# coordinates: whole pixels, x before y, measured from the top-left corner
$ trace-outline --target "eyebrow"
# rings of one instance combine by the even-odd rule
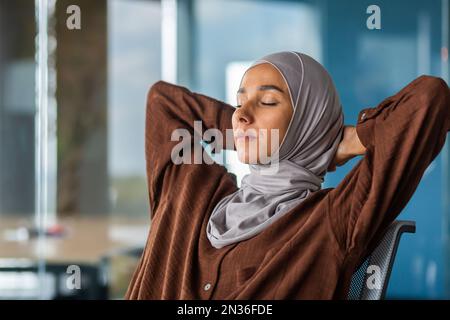
[[[284,93],[284,91],[280,88],[274,85],[262,85],[258,87],[258,90],[264,91],[265,90],[276,90],[282,93]],[[244,93],[245,93],[245,89],[246,88],[242,87],[238,89],[237,94]]]

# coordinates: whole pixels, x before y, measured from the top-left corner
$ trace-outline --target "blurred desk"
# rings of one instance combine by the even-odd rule
[[[34,299],[38,297],[48,299],[92,299],[123,298],[132,275],[136,267],[138,257],[129,257],[121,255],[121,251],[125,249],[142,247],[145,243],[149,228],[149,219],[138,219],[110,217],[87,217],[65,218],[58,219],[58,224],[64,227],[64,233],[61,237],[45,236],[41,238],[35,236],[28,239],[24,236],[21,241],[11,240],[11,236],[15,231],[19,236],[27,233],[25,228],[34,226],[32,218],[28,218],[9,216],[0,216],[0,298],[16,299],[17,298]],[[80,267],[83,274],[81,278],[84,283],[81,290],[67,290],[66,285],[67,269],[69,265],[76,265]],[[43,264],[47,275],[39,279],[37,275],[38,266]]]
[[[0,258],[6,258],[19,259],[24,258],[34,260],[44,259],[49,263],[97,263],[101,257],[111,251],[144,245],[150,225],[148,219],[127,219],[112,217],[89,217],[61,218],[57,222],[64,227],[66,232],[62,237],[45,237],[41,240],[37,237],[21,241],[10,241],[4,236],[12,230],[24,227],[31,227],[33,223],[32,218],[26,219],[19,217],[0,215]]]

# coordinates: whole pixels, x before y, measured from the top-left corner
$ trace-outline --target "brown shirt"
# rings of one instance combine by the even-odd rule
[[[128,299],[345,299],[352,274],[357,266],[372,249],[390,224],[406,205],[416,189],[425,170],[443,147],[450,124],[450,90],[442,79],[429,76],[421,76],[374,108],[360,110],[356,127],[359,138],[367,149],[366,153],[336,188],[322,189],[313,193],[290,212],[253,238],[218,249],[212,247],[206,235],[206,228],[209,216],[218,201],[237,189],[234,176],[219,164],[172,164],[170,151],[179,141],[170,141],[173,129],[186,128],[193,134],[194,120],[203,120],[203,130],[219,127],[225,138],[225,129],[231,128],[232,106],[204,95],[192,92],[183,87],[160,81],[152,86],[148,96],[146,122],[146,152],[148,183],[152,222],[145,249],[126,294]]]

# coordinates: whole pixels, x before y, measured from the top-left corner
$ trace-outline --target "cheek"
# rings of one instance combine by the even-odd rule
[[[232,125],[233,129],[235,128],[237,123],[237,119],[236,112],[234,112],[232,116]]]
[[[270,153],[272,153],[279,148],[288,128],[290,119],[284,116],[282,116],[278,113],[271,118],[267,123],[266,138],[262,140],[262,143],[266,143],[268,149]]]
[[[284,113],[279,117],[277,119],[278,125],[277,123],[277,128],[279,128],[279,134],[280,140],[282,140],[289,126],[290,120],[292,116],[292,112],[290,110],[286,110],[285,113]]]
[[[289,121],[284,117],[280,116],[279,112],[274,114],[269,116],[270,117],[265,118],[264,123],[261,123],[261,127],[266,128],[269,136],[270,136],[271,129],[272,130],[278,130],[280,135],[286,131],[289,124]]]

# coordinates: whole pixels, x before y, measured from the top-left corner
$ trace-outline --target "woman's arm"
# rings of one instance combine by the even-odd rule
[[[191,133],[193,144],[196,137],[202,137],[204,132],[209,129],[219,129],[225,139],[226,135],[226,129],[232,129],[231,118],[235,108],[230,105],[202,94],[194,93],[184,87],[163,81],[159,81],[151,86],[147,98],[145,142],[145,146],[147,174],[151,212],[154,212],[156,201],[159,194],[164,177],[165,168],[172,163],[171,154],[174,147],[181,141],[171,141],[172,134],[175,130],[184,129]],[[201,126],[195,126],[193,121],[201,121]],[[222,145],[227,146],[224,141]]]
[[[362,254],[377,238],[380,234],[399,214],[413,195],[426,169],[439,153],[443,146],[450,127],[450,94],[448,86],[442,79],[429,76],[420,76],[393,96],[386,99],[375,108],[367,108],[360,111],[355,129],[349,129],[349,137],[353,136],[354,153],[362,152],[364,156],[338,186],[328,193],[328,214],[331,230],[343,252],[347,254]],[[365,147],[357,151],[359,142]],[[355,131],[358,138],[354,136]]]

